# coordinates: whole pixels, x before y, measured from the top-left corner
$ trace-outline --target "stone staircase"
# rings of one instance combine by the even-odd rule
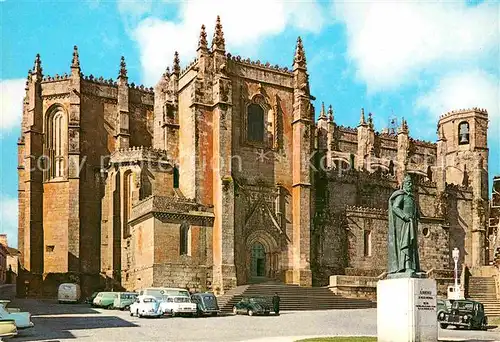
[[[294,285],[272,284],[251,284],[237,287],[218,297],[218,303],[222,312],[231,312],[233,307],[242,297],[251,296],[263,296],[271,298],[276,291],[280,297],[280,310],[288,310],[292,311],[305,310],[349,309],[357,309],[372,308],[377,307],[375,303],[371,301],[363,299],[354,299],[346,298],[333,294],[327,287],[301,287]]]
[[[500,301],[497,297],[496,292],[496,288],[495,279],[492,277],[469,277],[468,298],[479,302],[484,305],[486,315],[490,317],[495,316],[500,316]]]

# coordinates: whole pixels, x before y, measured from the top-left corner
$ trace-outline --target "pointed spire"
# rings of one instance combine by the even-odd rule
[[[214,34],[212,41],[212,51],[218,50],[225,51],[225,42],[221,23],[220,18],[220,16],[217,16],[217,19]]]
[[[326,114],[324,102],[322,102],[320,114],[319,119],[326,119]]]
[[[359,125],[366,125],[364,110],[364,108],[361,108],[360,122]]]
[[[74,46],[73,55],[71,67],[74,68],[80,68],[79,56],[78,49],[78,48],[75,44]]]
[[[306,68],[306,60],[304,48],[303,46],[301,37],[299,36],[297,39],[297,41],[294,59],[294,68],[297,67]]]
[[[207,39],[207,35],[205,29],[205,25],[202,25],[201,28],[199,40],[198,49],[202,49],[207,50],[208,46]]]
[[[165,72],[163,73],[163,77],[166,79],[170,77],[170,70],[169,66],[167,66]]]
[[[124,56],[121,56],[120,65],[119,76],[117,77],[122,78],[127,78],[127,73],[126,64]]]
[[[371,111],[368,115],[368,124],[370,128],[373,128],[374,127],[372,115]]]
[[[402,122],[400,127],[398,131],[400,133],[408,133],[408,126],[407,122],[404,118],[403,116],[402,121]]]
[[[37,54],[34,62],[33,73],[31,74],[34,74],[41,77],[43,69],[42,71],[42,69],[40,56],[41,55]]]
[[[334,114],[332,105],[329,105],[328,114],[328,121],[333,122],[334,118]]]
[[[177,51],[175,51],[174,55],[173,70],[173,74],[177,75],[177,77],[180,73],[180,62],[179,55]]]

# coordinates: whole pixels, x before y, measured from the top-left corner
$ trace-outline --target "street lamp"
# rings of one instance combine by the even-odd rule
[[[454,261],[455,267],[454,271],[455,275],[455,291],[457,291],[458,287],[458,268],[457,266],[459,258],[459,253],[460,255],[458,248],[454,248],[452,252],[452,256]]]

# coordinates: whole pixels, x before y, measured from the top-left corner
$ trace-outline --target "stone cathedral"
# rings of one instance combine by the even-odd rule
[[[374,129],[372,114],[361,111],[358,127],[345,127],[336,123],[332,107],[321,106],[317,116],[310,91],[305,52],[302,41],[298,38],[291,69],[234,56],[226,51],[222,26],[218,17],[210,46],[202,25],[195,60],[182,69],[176,52],[172,68],[167,68],[153,89],[129,83],[125,60],[121,59],[117,80],[82,74],[77,47],[75,46],[69,74],[50,76],[44,75],[38,54],[26,82],[21,136],[18,143],[19,205],[19,248],[22,254],[21,291],[29,295],[44,295],[53,291],[61,281],[77,281],[85,293],[105,289],[135,290],[150,286],[174,286],[222,293],[238,285],[268,281],[306,286],[327,284],[329,275],[383,273],[386,267],[387,200],[407,172],[414,178],[422,216],[418,234],[423,269],[450,269],[452,248],[460,248],[461,262],[473,267],[487,264],[488,177],[487,111],[479,108],[452,111],[441,116],[437,124],[437,143],[411,139],[406,120],[379,132]]]

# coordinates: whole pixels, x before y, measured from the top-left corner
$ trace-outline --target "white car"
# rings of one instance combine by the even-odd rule
[[[144,295],[137,297],[135,302],[130,305],[130,315],[132,316],[136,315],[138,317],[158,317],[164,314],[159,309],[159,305],[160,303],[154,296]]]
[[[164,314],[169,314],[172,316],[178,315],[185,314],[193,316],[197,313],[197,303],[192,303],[190,297],[180,296],[166,296],[160,304],[160,311]]]
[[[28,312],[10,312],[5,308],[3,304],[0,304],[0,319],[5,320],[14,320],[16,325],[17,329],[25,329],[34,327],[34,323],[31,322],[31,314]]]

